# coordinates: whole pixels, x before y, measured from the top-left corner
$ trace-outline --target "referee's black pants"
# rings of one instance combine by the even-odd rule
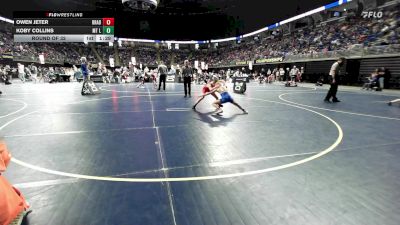
[[[165,74],[161,74],[159,78],[160,79],[159,83],[159,87],[158,90],[162,89],[161,88],[161,83],[163,83],[163,90],[165,90],[166,76]]]
[[[185,97],[186,97],[188,93],[190,97],[191,95],[191,77],[189,76],[185,77],[184,78],[184,87]]]
[[[329,79],[330,87],[330,88],[326,96],[325,100],[330,100],[332,98],[333,101],[336,101],[337,100],[336,93],[337,95],[338,85],[338,81],[336,80],[334,84],[333,81],[332,76],[329,76],[328,81]]]

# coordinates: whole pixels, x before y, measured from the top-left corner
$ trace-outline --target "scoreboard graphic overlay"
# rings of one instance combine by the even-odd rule
[[[88,12],[14,12],[14,26],[13,30],[14,38],[14,42],[114,42],[114,17],[99,17],[96,13]]]

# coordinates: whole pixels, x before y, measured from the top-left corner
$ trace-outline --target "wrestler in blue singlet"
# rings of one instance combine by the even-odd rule
[[[88,72],[88,71],[87,67],[86,62],[82,62],[81,66],[81,70],[83,77],[84,80],[87,80]]]
[[[221,99],[220,100],[221,104],[227,103],[228,102],[232,103],[233,101],[232,97],[230,96],[228,92],[224,92],[219,95],[221,95]]]

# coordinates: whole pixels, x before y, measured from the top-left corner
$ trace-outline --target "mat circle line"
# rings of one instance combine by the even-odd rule
[[[127,93],[148,93],[144,91],[133,91],[135,90],[129,91],[123,91],[115,90],[105,89],[108,87],[113,87],[113,85],[110,85],[106,86],[102,86],[98,88],[102,91],[110,92]],[[149,92],[153,94],[156,93],[160,93],[171,94],[175,94],[182,93],[183,95],[183,91],[181,92],[170,92],[152,91],[154,92]]]
[[[298,106],[316,109],[334,112],[352,115],[359,116],[369,117],[382,119],[395,120],[400,121],[400,118],[389,117],[381,116],[366,114],[351,112],[347,111],[337,110],[319,107],[309,105],[298,103],[284,99],[283,96],[291,94],[295,94],[293,93],[283,93],[282,95],[281,93],[278,97],[280,100],[289,104],[297,105]],[[299,93],[316,93],[314,92],[296,92]],[[322,103],[322,100],[321,101]]]
[[[22,107],[15,111],[7,114],[5,115],[0,116],[0,119],[3,118],[10,116],[19,112],[25,109],[28,105],[26,102],[19,100],[4,98],[0,98],[0,100],[12,101],[22,103],[23,105]]]
[[[323,114],[310,109],[296,105],[263,99],[244,97],[239,97],[259,101],[270,102],[302,109],[318,115],[330,121],[336,128],[338,132],[338,136],[332,145],[316,154],[306,158],[290,163],[264,169],[243,172],[226,174],[202,176],[186,177],[178,177],[156,178],[126,178],[106,176],[99,176],[71,173],[48,169],[30,164],[16,158],[12,157],[11,161],[21,166],[41,172],[56,175],[75,178],[82,179],[103,181],[122,182],[142,183],[167,182],[180,182],[197,181],[230,178],[262,174],[269,172],[280,170],[300,165],[311,161],[321,157],[327,154],[336,148],[341,142],[343,138],[343,130],[339,124],[331,118]],[[36,110],[13,119],[0,127],[0,131],[12,123],[26,116],[36,112]]]

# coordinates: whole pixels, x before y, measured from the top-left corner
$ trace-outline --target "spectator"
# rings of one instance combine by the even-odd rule
[[[25,66],[23,64],[19,63],[17,64],[18,66],[18,76],[24,84],[25,81]]]
[[[378,73],[379,69],[375,69],[374,72],[371,73],[370,77],[367,78],[367,82],[365,82],[362,88],[363,89],[370,90],[377,81]]]

